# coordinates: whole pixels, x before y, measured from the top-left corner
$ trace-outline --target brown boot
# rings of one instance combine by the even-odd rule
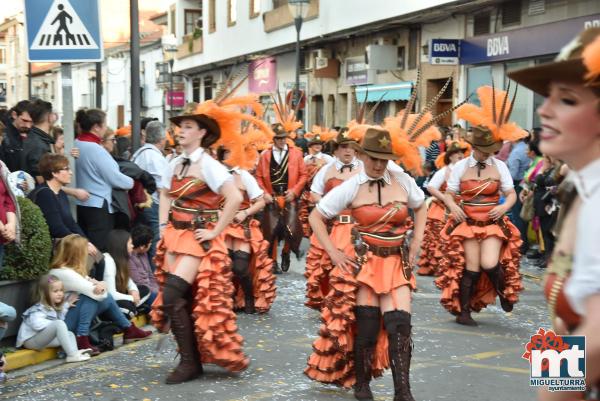
[[[251,254],[240,250],[233,252],[233,259],[232,270],[235,276],[238,277],[240,285],[244,293],[244,313],[251,314],[255,313],[253,286],[249,270],[249,266],[251,258]]]
[[[502,309],[506,312],[511,312],[513,309],[513,304],[508,301],[504,296],[505,285],[505,281],[504,272],[499,263],[498,265],[491,269],[486,269],[485,271],[489,278],[497,293],[499,297]]]
[[[354,346],[354,363],[356,379],[356,383],[354,386],[354,395],[357,400],[373,400],[373,395],[369,386],[372,376],[372,360],[380,326],[380,310],[378,307],[366,306],[356,306],[355,311],[357,330]]]
[[[394,401],[415,401],[411,393],[409,375],[412,350],[411,331],[411,317],[410,313],[400,310],[388,311],[383,315],[385,328],[388,333],[388,351],[390,363],[390,367],[392,371],[394,386]]]
[[[456,322],[463,325],[472,326],[476,326],[478,325],[476,321],[471,318],[471,311],[470,302],[476,288],[480,276],[480,272],[473,272],[465,269],[460,282],[459,291],[459,298],[461,309],[460,313],[456,318]]]
[[[187,309],[187,301],[181,297],[186,294],[190,286],[186,281],[179,277],[168,273],[164,286],[163,299],[165,304],[161,307],[170,320],[171,330],[175,337],[177,343],[180,356],[180,364],[168,376],[166,380],[166,384],[177,384],[195,379],[203,372],[195,336],[193,323],[189,312]]]

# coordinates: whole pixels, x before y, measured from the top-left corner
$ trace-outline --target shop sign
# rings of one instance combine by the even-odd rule
[[[460,41],[457,39],[431,39],[429,46],[429,60],[431,65],[454,65],[458,64],[459,56],[459,49]]]

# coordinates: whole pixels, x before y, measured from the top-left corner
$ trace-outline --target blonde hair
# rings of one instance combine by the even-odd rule
[[[51,264],[51,268],[59,268],[68,267],[75,271],[85,278],[88,274],[87,267],[88,241],[86,238],[76,234],[70,234],[62,239],[58,244]]]
[[[53,284],[59,283],[64,291],[64,286],[58,277],[50,274],[46,274],[41,277],[38,282],[36,290],[36,299],[34,299],[34,302],[38,302],[45,306],[53,309],[57,311],[61,311],[65,300],[64,298],[58,305],[53,305],[50,295],[51,288]]]

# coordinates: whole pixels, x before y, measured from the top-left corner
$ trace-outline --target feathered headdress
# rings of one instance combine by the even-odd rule
[[[510,80],[506,91],[496,90],[492,81],[492,86],[485,86],[479,87],[476,91],[482,106],[477,106],[473,104],[463,104],[456,112],[457,118],[468,121],[471,125],[476,126],[481,125],[487,127],[492,133],[493,138],[496,142],[505,141],[515,142],[529,134],[514,122],[508,122],[512,113],[517,93],[518,87],[515,90],[511,101],[509,101],[510,85]]]
[[[421,79],[421,71],[418,70],[416,84],[405,109],[401,110],[396,116],[385,118],[383,127],[390,132],[392,140],[392,147],[395,154],[399,155],[399,160],[406,169],[421,174],[423,162],[419,151],[418,146],[429,147],[433,141],[441,139],[441,134],[439,129],[434,125],[439,121],[464,104],[466,100],[436,116],[433,115],[431,111],[448,87],[451,81],[450,77],[445,84],[440,90],[425,106],[419,113],[410,113],[416,101]]]
[[[592,43],[587,46],[584,50],[582,54],[584,64],[588,71],[585,78],[590,86],[596,86],[600,85],[600,80],[597,79],[600,77],[600,35],[598,35]]]
[[[233,96],[247,77],[247,73],[236,85],[232,85],[241,73],[234,74],[233,70],[223,88],[214,99],[198,104],[193,110],[193,115],[203,115],[215,121],[220,130],[220,136],[212,147],[216,148],[222,146],[231,152],[226,160],[228,165],[244,168],[252,168],[255,159],[253,155],[256,151],[248,151],[249,147],[248,138],[241,133],[251,127],[255,130],[262,131],[264,137],[272,134],[269,126],[262,119],[264,111],[262,104],[258,100],[258,95],[253,94],[235,97]]]
[[[304,136],[309,142],[315,139],[325,142],[335,139],[338,134],[336,130],[316,125],[313,125],[312,130],[304,135]]]
[[[273,94],[272,96],[274,108],[277,123],[281,125],[285,131],[289,134],[291,139],[295,139],[296,130],[302,127],[303,123],[296,119],[301,102],[301,98],[295,108],[292,106],[291,97],[288,103],[284,102],[279,90],[276,92],[277,100]]]

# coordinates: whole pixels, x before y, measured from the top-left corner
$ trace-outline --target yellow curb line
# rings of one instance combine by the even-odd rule
[[[25,367],[39,364],[57,358],[58,348],[47,348],[40,351],[26,349],[22,349],[14,352],[5,354],[6,358],[6,365],[5,372],[12,371]],[[132,321],[137,327],[143,327],[149,323],[149,319],[144,315],[140,316],[136,316]],[[118,334],[114,336],[116,337],[122,336],[122,334]]]

